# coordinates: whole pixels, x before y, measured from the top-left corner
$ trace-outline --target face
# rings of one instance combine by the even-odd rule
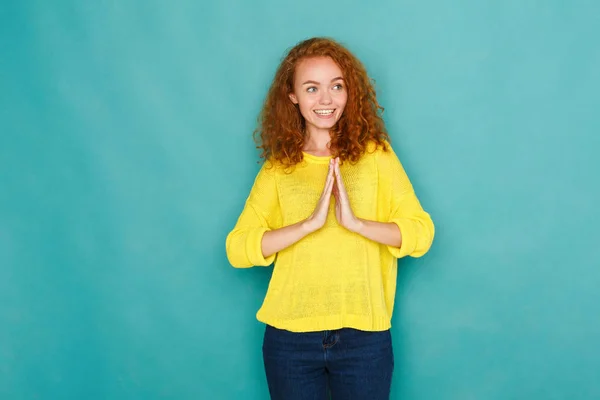
[[[306,130],[311,134],[321,131],[329,132],[341,117],[347,101],[347,93],[342,72],[338,65],[329,57],[314,58],[304,59],[297,64],[295,72],[294,92],[289,95],[292,102],[299,105],[300,111],[306,122]]]

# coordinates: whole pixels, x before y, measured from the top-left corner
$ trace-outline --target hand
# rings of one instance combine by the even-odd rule
[[[334,169],[335,183],[332,192],[335,198],[335,213],[338,223],[347,229],[353,232],[357,232],[359,229],[361,224],[361,220],[355,216],[352,210],[347,192],[344,185],[339,166],[339,158],[334,158]]]
[[[325,184],[323,191],[313,212],[309,218],[305,221],[304,226],[311,232],[318,230],[324,225],[328,214],[331,197],[332,189],[334,186],[334,164],[332,159],[329,164],[329,168]]]

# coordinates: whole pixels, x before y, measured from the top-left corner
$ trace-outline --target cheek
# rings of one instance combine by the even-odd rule
[[[300,109],[303,113],[311,111],[314,105],[314,101],[313,101],[309,98],[305,98],[300,98],[299,101],[299,105]]]
[[[299,111],[302,117],[302,118],[306,119],[308,114],[310,111],[310,107],[304,99],[298,98],[299,101],[297,105]]]
[[[339,104],[341,108],[344,108],[347,103],[347,93],[345,93],[339,97]]]

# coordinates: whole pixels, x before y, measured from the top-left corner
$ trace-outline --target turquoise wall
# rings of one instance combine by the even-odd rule
[[[397,358],[392,398],[429,400],[600,399],[600,292],[599,175],[600,3],[592,1],[481,1],[469,0],[284,2],[118,1],[76,2],[4,1],[0,7],[0,399],[266,399],[267,393],[261,358],[262,325],[254,319],[270,276],[270,268],[231,269],[225,255],[225,237],[235,222],[259,167],[251,133],[272,75],[285,50],[302,39],[323,34],[339,39],[362,59],[376,83],[392,140],[423,204],[436,221],[437,237],[431,252],[420,260],[401,260],[393,332]]]

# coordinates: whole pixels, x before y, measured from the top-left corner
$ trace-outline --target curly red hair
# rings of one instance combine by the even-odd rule
[[[361,62],[344,46],[329,38],[312,38],[301,42],[291,49],[278,67],[260,114],[257,128],[254,132],[257,148],[262,149],[261,158],[278,162],[287,167],[297,164],[303,159],[302,149],[305,141],[304,128],[304,120],[298,108],[289,98],[289,94],[293,92],[296,65],[303,59],[317,57],[330,57],[341,69],[348,93],[348,99],[342,117],[331,130],[330,150],[333,156],[338,157],[343,161],[357,162],[367,149],[368,142],[372,141],[386,149],[386,141],[390,140],[381,116],[384,109],[378,103],[373,83]]]

